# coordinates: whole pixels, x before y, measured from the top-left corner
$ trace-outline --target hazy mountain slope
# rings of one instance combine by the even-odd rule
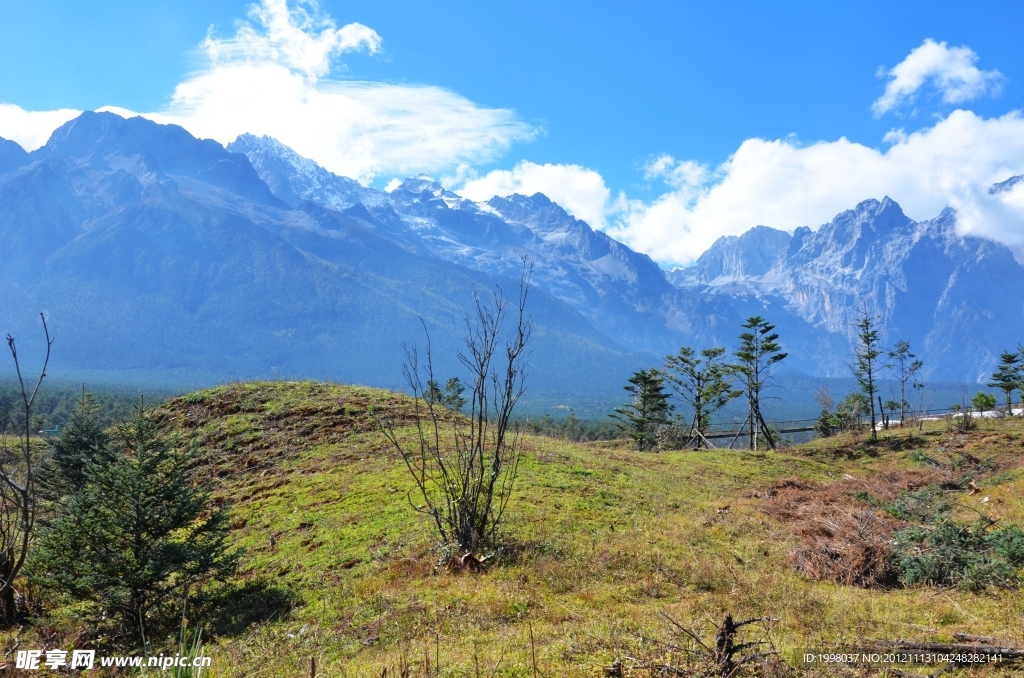
[[[513,291],[525,256],[535,265],[530,310],[537,320],[532,369],[534,387],[618,398],[628,373],[681,346],[734,345],[744,318],[759,314],[776,323],[790,357],[780,368],[818,375],[847,376],[853,320],[864,307],[884,315],[886,340],[908,339],[926,365],[928,379],[985,378],[1000,350],[1013,347],[1024,332],[1024,308],[1003,290],[1021,289],[1024,270],[1002,244],[957,236],[951,210],[923,223],[911,221],[890,199],[865,201],[817,230],[800,228],[791,234],[759,225],[741,236],[720,239],[690,268],[665,273],[651,260],[580,221],[541,194],[498,197],[479,203],[463,199],[426,176],[410,178],[390,192],[376,191],[332,174],[272,139],[243,135],[227,149],[177,127],[89,112],[59,128],[45,146],[29,154],[0,142],[0,227],[0,331],[34,333],[38,310],[46,310],[56,334],[70,339],[54,356],[59,366],[143,377],[162,375],[192,383],[236,376],[325,376],[386,386],[400,385],[401,343],[422,340],[421,317],[430,330],[442,373],[455,373],[454,357],[475,292]],[[992,189],[1015,190],[1012,180]]]
[[[0,138],[0,175],[12,172],[21,167],[29,162],[29,157],[27,152],[16,142]]]
[[[516,281],[495,272],[480,272],[412,252],[359,223],[364,207],[350,215],[306,202],[297,211],[273,194],[244,156],[192,137],[179,128],[105,114],[85,114],[56,131],[48,144],[30,156],[31,164],[0,180],[0,236],[10,259],[0,291],[0,330],[14,332],[28,346],[37,331],[37,309],[45,310],[55,337],[54,368],[190,382],[259,376],[316,376],[391,386],[401,385],[402,342],[423,342],[422,319],[430,330],[442,375],[455,373],[454,353],[464,330],[474,288],[484,293],[499,284],[511,292]],[[565,390],[566,377],[576,388],[615,391],[629,370],[647,360],[623,351],[566,304],[536,289],[529,308],[536,321],[531,383],[536,389]]]
[[[907,218],[893,200],[865,201],[814,232],[804,227],[791,234],[760,225],[737,237],[721,238],[691,267],[664,273],[654,262],[575,219],[542,195],[496,197],[482,204],[466,200],[425,176],[408,179],[388,194],[363,189],[373,206],[353,205],[345,213],[357,223],[409,251],[484,272],[515,273],[524,254],[536,264],[537,286],[569,304],[604,334],[629,349],[664,354],[684,343],[702,346],[717,344],[733,345],[742,319],[756,314],[770,318],[777,326],[791,355],[786,368],[821,375],[847,375],[853,319],[867,305],[886,317],[887,337],[908,339],[926,361],[930,377],[975,380],[989,369],[1001,346],[1012,346],[1011,335],[1024,327],[1018,313],[1000,314],[997,296],[973,303],[963,301],[963,289],[988,289],[994,276],[1016,279],[1023,269],[1007,261],[1007,249],[985,240],[957,237],[951,211],[920,225]],[[328,192],[310,189],[303,194],[318,205],[346,204],[356,199],[353,183],[330,174],[270,138],[241,137],[236,143],[260,169],[261,177],[284,186],[340,186]],[[992,190],[1012,190],[1012,178]]]

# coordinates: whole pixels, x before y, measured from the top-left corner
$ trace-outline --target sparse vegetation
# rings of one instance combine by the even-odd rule
[[[403,371],[415,402],[413,416],[417,432],[415,443],[409,444],[398,434],[398,425],[386,410],[377,420],[383,434],[401,456],[416,485],[415,500],[410,493],[409,503],[415,510],[430,517],[442,541],[470,552],[493,544],[511,498],[521,456],[520,433],[512,418],[515,408],[525,389],[525,362],[532,324],[525,311],[532,267],[525,259],[517,300],[510,312],[510,300],[498,289],[487,303],[476,298],[476,316],[466,320],[465,352],[457,356],[470,375],[469,412],[463,417],[458,412],[466,403],[461,382],[453,377],[442,391],[437,385],[428,334],[425,365],[421,368],[415,348],[408,349]],[[514,322],[501,354],[504,326],[510,314]]]
[[[6,430],[0,439],[0,623],[9,625],[15,623],[19,615],[16,599],[16,583],[29,554],[35,531],[40,491],[39,477],[40,455],[32,440],[32,409],[46,374],[53,342],[44,315],[40,314],[45,343],[45,355],[37,380],[25,382],[14,336],[7,335],[6,340],[14,364],[20,401],[21,429],[18,433],[18,440],[13,449],[9,447]]]
[[[910,352],[910,345],[908,341],[898,340],[886,354],[891,362],[886,365],[898,385],[899,393],[899,399],[893,405],[894,399],[890,399],[888,406],[891,411],[899,410],[899,421],[901,426],[906,425],[906,415],[911,406],[907,398],[907,386],[909,382],[912,387],[920,387],[918,382],[914,381],[917,375],[923,367],[923,362]]]
[[[617,664],[624,677],[650,676],[649,663],[702,666],[699,655],[667,657],[664,643],[700,649],[673,621],[710,645],[727,611],[737,620],[770,617],[773,621],[743,627],[735,643],[766,639],[779,654],[743,666],[750,671],[794,675],[790,659],[797,648],[836,647],[859,638],[908,638],[947,643],[960,633],[1014,641],[1024,636],[1024,593],[1018,588],[940,588],[922,582],[904,586],[893,569],[888,587],[821,582],[791,564],[803,541],[801,522],[770,515],[776,499],[765,493],[784,481],[803,483],[896,527],[942,508],[954,520],[971,526],[979,511],[997,522],[993,530],[1024,523],[1024,421],[1006,418],[965,434],[947,433],[941,420],[905,432],[880,432],[878,440],[843,432],[798,447],[760,454],[714,450],[642,453],[626,440],[576,444],[560,438],[527,435],[503,544],[478,572],[451,568],[432,528],[407,506],[406,493],[416,488],[401,459],[375,426],[370,407],[387,408],[406,442],[416,441],[412,398],[373,389],[306,382],[255,382],[229,385],[174,398],[154,414],[163,425],[195,440],[200,450],[197,473],[214,484],[213,500],[231,506],[230,546],[246,549],[237,574],[226,583],[239,592],[203,616],[214,676],[250,675],[256,666],[267,675],[308,675],[312,656],[319,675],[377,678],[404,665],[412,677],[442,675],[522,675],[595,676]],[[20,632],[22,648],[47,636],[55,647],[94,643],[69,606],[35,597],[31,625]],[[807,520],[822,525],[832,514],[808,512]],[[976,493],[957,477],[974,481]]]

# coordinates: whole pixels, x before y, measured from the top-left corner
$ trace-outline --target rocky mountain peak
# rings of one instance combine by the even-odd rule
[[[30,161],[29,155],[20,145],[13,141],[0,138],[0,175],[11,172],[29,163]]]
[[[672,270],[668,278],[675,284],[685,285],[708,284],[765,275],[787,249],[793,237],[789,233],[759,224],[739,236],[722,236],[690,267]]]
[[[271,189],[277,197],[295,208],[309,200],[337,209],[344,209],[358,203],[373,205],[383,204],[386,200],[383,193],[362,186],[355,180],[337,175],[325,169],[313,161],[302,156],[273,137],[242,134],[226,147],[230,151],[243,154],[247,157],[259,176]]]
[[[1011,191],[1016,185],[1024,181],[1024,175],[1017,175],[1011,177],[1008,179],[992,185],[988,190],[988,194],[994,194]]]
[[[559,205],[551,200],[544,194],[539,192],[529,196],[514,194],[505,197],[495,196],[485,203],[503,218],[511,223],[525,224],[534,227],[538,227],[545,231],[549,231],[555,228],[583,228],[590,232],[590,226],[585,222],[575,219]]]
[[[427,192],[440,197],[445,191],[441,184],[432,177],[421,173],[414,177],[408,177],[400,184],[391,191],[393,193],[398,191],[416,194]]]
[[[104,171],[110,169],[110,156],[123,158],[146,157],[150,166],[168,174],[189,176],[210,168],[222,160],[229,159],[229,152],[216,141],[197,139],[180,126],[159,124],[139,116],[126,119],[112,113],[87,111],[55,130],[46,144],[30,154],[33,160],[55,157],[61,157],[77,165]]]

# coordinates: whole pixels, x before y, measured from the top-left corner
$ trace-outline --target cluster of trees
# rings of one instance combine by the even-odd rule
[[[863,416],[869,413],[872,438],[877,438],[878,420],[880,416],[884,427],[888,427],[891,417],[897,413],[901,427],[912,409],[908,390],[923,390],[924,385],[918,378],[924,363],[912,353],[909,341],[898,340],[889,349],[881,343],[880,316],[872,314],[865,308],[855,325],[855,342],[850,367],[860,390],[849,395],[835,407],[826,389],[818,392],[817,399],[822,411],[815,428],[819,435],[826,436],[858,427]],[[880,393],[884,375],[889,375],[890,384],[894,385],[890,398],[884,402]]]
[[[53,430],[64,426],[69,422],[81,396],[81,384],[56,382],[48,377],[33,402],[31,428],[35,434],[44,429]],[[139,399],[139,390],[115,385],[107,385],[99,389],[92,389],[92,396],[100,411],[100,421],[105,426],[110,426],[127,416]],[[0,434],[5,432],[12,435],[24,425],[20,389],[17,380],[6,379],[6,374],[0,374]],[[146,387],[146,402],[159,404],[176,393],[172,390],[157,387]]]
[[[621,434],[618,426],[613,421],[599,420],[588,420],[580,419],[572,409],[569,414],[563,418],[554,418],[547,414],[539,418],[524,418],[518,421],[524,432],[574,442],[612,440],[619,438]]]
[[[632,399],[611,414],[623,432],[635,442],[638,450],[650,450],[665,442],[658,437],[682,430],[682,446],[709,447],[707,432],[713,414],[735,399],[746,398],[747,416],[741,427],[750,447],[756,449],[761,439],[774,450],[778,443],[778,433],[765,421],[762,411],[763,391],[770,382],[771,367],[786,358],[773,325],[762,317],[750,317],[742,326],[737,349],[730,356],[724,347],[707,348],[698,352],[687,346],[681,347],[678,353],[666,357],[663,368],[649,368],[635,372],[625,387]],[[908,341],[900,340],[887,348],[881,341],[880,318],[865,309],[855,324],[855,341],[850,369],[860,388],[836,404],[825,387],[817,393],[817,401],[823,409],[814,429],[823,437],[857,428],[864,417],[870,417],[871,436],[876,438],[880,418],[885,428],[896,415],[901,426],[912,410],[910,399],[914,390],[924,391],[919,377],[924,363],[915,356]],[[1001,388],[1013,390],[1024,387],[1024,352],[1004,355],[1000,370],[993,378]],[[689,417],[687,421],[674,416],[673,395],[680,401]],[[883,401],[881,390],[886,380],[891,387],[891,396]]]
[[[46,600],[73,601],[80,618],[111,634],[122,645],[150,649],[153,634],[172,629],[171,620],[182,611],[186,600],[212,579],[221,579],[234,570],[240,554],[227,547],[228,516],[226,507],[213,505],[209,487],[197,473],[197,447],[169,434],[142,400],[113,427],[105,426],[95,399],[83,390],[67,424],[49,445],[31,435],[32,407],[46,372],[45,362],[33,389],[23,380],[14,338],[6,337],[17,373],[23,428],[13,448],[5,435],[0,453],[0,614],[8,625],[28,614],[24,584],[34,592],[33,614]],[[47,333],[47,361],[52,341]]]
[[[624,389],[632,395],[631,401],[618,408],[610,415],[641,451],[654,449],[659,443],[659,436],[682,427],[683,446],[711,447],[706,437],[712,416],[731,401],[745,396],[748,414],[741,428],[746,428],[750,448],[755,450],[761,437],[773,450],[779,442],[777,435],[767,424],[761,410],[764,389],[770,384],[770,368],[788,356],[782,351],[774,325],[758,315],[746,320],[742,326],[738,347],[731,355],[732,361],[727,363],[727,349],[723,347],[705,348],[698,353],[688,346],[682,346],[677,354],[666,356],[663,369],[649,368],[635,372]],[[673,406],[669,387],[691,415],[688,423],[672,418]]]
[[[834,410],[823,402],[829,400],[826,395],[818,400],[824,406],[817,428],[822,435],[828,435],[836,430],[848,430],[851,421],[858,421],[860,416],[870,413],[872,437],[877,438],[876,406],[886,428],[889,424],[889,415],[898,414],[901,427],[905,422],[908,414],[913,409],[908,399],[908,388],[923,390],[924,384],[918,378],[924,363],[910,351],[910,342],[899,340],[889,349],[880,343],[879,316],[873,316],[865,309],[856,324],[856,342],[851,368],[860,388],[859,398],[849,397]],[[1005,351],[1001,354],[1000,362],[987,385],[1001,390],[1005,393],[1007,414],[1012,416],[1012,393],[1024,389],[1024,346],[1019,346],[1016,352]],[[979,390],[971,399],[971,403],[979,412],[995,408],[996,396]],[[880,393],[880,377],[886,372],[896,388],[891,398],[883,402]],[[955,411],[961,410],[961,405],[953,405]],[[969,417],[964,417],[965,424],[969,425]]]

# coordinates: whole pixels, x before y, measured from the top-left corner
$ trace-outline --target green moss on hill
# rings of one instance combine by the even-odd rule
[[[530,676],[534,659],[544,676],[594,676],[616,658],[651,652],[640,638],[668,638],[664,613],[688,625],[721,619],[726,610],[740,617],[774,616],[772,638],[783,652],[814,645],[828,647],[857,636],[949,640],[955,631],[1013,639],[1024,638],[1024,594],[1016,590],[993,594],[925,589],[869,590],[807,580],[786,564],[799,539],[787,525],[767,516],[758,490],[786,477],[826,482],[902,469],[923,468],[950,451],[950,436],[938,428],[917,433],[887,432],[877,446],[849,435],[775,453],[720,450],[638,454],[625,441],[577,444],[536,436],[524,437],[525,454],[501,548],[483,574],[453,573],[438,565],[442,555],[427,520],[410,506],[412,483],[402,462],[377,430],[369,408],[378,407],[409,424],[414,403],[407,397],[377,389],[306,382],[253,382],[200,391],[166,402],[159,415],[202,446],[205,467],[217,483],[217,499],[231,505],[234,543],[245,548],[241,582],[270,579],[291,592],[292,606],[270,609],[265,619],[220,635],[211,649],[215,676],[308,675],[310,657],[316,657],[320,675],[377,676],[406,662],[417,677],[440,656],[443,676],[472,675],[478,664],[483,675]],[[991,459],[991,470],[979,476],[980,495],[958,494],[955,500],[1009,522],[1024,523],[1023,423],[991,420],[957,444],[977,459]]]

